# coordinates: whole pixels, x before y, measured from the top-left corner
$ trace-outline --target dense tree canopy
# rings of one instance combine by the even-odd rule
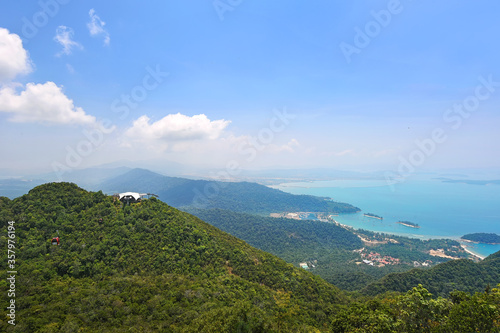
[[[495,254],[491,255],[479,263],[475,263],[470,260],[464,259],[449,261],[426,270],[416,269],[406,272],[389,274],[380,280],[365,287],[363,292],[367,294],[373,295],[389,291],[398,291],[402,292],[420,283],[425,285],[431,292],[438,295],[445,296],[455,290],[474,292],[484,290],[489,286],[493,286],[500,282],[500,251]]]
[[[467,234],[461,237],[463,239],[475,242],[483,243],[496,244],[500,244],[500,235],[498,235],[494,233],[474,233],[472,234]]]
[[[100,192],[88,192],[68,183],[54,183],[36,187],[28,194],[13,200],[0,197],[0,220],[3,226],[15,225],[16,274],[16,325],[11,325],[4,314],[0,320],[0,331],[11,332],[232,332],[458,332],[468,331],[497,332],[500,328],[500,292],[496,287],[473,295],[454,290],[448,298],[435,298],[424,287],[415,285],[405,294],[387,294],[374,298],[349,295],[318,277],[265,252],[261,251],[189,214],[179,211],[154,198],[127,206]],[[5,231],[0,237],[0,247],[7,249],[8,237]],[[2,253],[2,269],[6,272],[7,254],[5,249]],[[50,239],[59,234],[60,246],[51,245]],[[7,280],[1,279],[0,286],[4,293],[9,288]]]
[[[328,223],[317,221],[299,220],[265,217],[217,209],[204,210],[200,209],[189,209],[188,211],[205,221],[239,238],[260,249],[271,253],[297,266],[304,262],[309,263],[310,271],[339,287],[352,291],[361,289],[390,273],[403,272],[411,270],[416,262],[429,262],[430,267],[450,259],[433,256],[429,254],[430,250],[444,249],[446,254],[455,257],[466,258],[468,254],[462,249],[457,241],[445,239],[422,240],[392,235],[379,234],[364,230],[357,230],[347,229],[332,223]],[[398,265],[372,266],[364,264],[358,264],[363,261],[360,252],[363,247],[363,253],[376,252],[380,257],[389,256],[399,259]],[[365,239],[379,240],[381,243],[369,246],[364,244],[358,235]],[[476,285],[476,289],[466,289],[470,291],[480,291],[484,289],[484,285]],[[393,289],[373,289],[379,292]],[[403,291],[412,288],[413,284],[406,287]],[[432,290],[438,294],[440,290]]]

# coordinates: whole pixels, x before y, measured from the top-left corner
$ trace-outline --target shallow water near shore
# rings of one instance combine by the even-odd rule
[[[337,221],[354,228],[424,239],[435,238],[447,238],[458,239],[465,234],[481,232],[492,233],[500,233],[500,185],[473,185],[461,183],[447,183],[440,180],[427,179],[425,180],[409,180],[389,186],[385,180],[345,180],[285,183],[273,187],[289,193],[330,197],[336,201],[349,203],[360,208],[362,212],[351,214],[341,214],[333,218]],[[482,244],[467,244],[469,250],[482,256],[487,256],[500,250],[500,245]],[[420,225],[419,229],[397,224],[398,221],[409,221]],[[383,220],[376,219],[364,216],[367,212],[382,216]]]

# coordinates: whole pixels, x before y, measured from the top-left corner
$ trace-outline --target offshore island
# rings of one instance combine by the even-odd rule
[[[467,234],[461,237],[461,240],[474,243],[496,244],[500,244],[500,236],[494,233],[473,233],[471,234]]]
[[[401,221],[397,222],[397,223],[407,227],[415,228],[419,228],[421,227],[417,224],[409,221]]]
[[[378,219],[383,220],[383,217],[377,215],[372,213],[364,213],[364,216],[367,217],[374,218]]]

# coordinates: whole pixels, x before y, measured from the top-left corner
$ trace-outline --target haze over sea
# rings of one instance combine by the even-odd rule
[[[329,197],[336,201],[345,202],[359,207],[362,211],[354,214],[341,214],[333,218],[338,222],[356,228],[423,239],[436,238],[448,238],[457,239],[466,234],[479,232],[500,233],[500,185],[473,185],[461,183],[448,183],[436,179],[414,180],[410,179],[390,186],[385,180],[343,180],[285,183],[273,187],[294,194],[304,194]],[[500,250],[500,245],[482,244],[471,244],[469,250],[482,256],[486,256]],[[395,223],[399,221],[409,221],[420,225],[420,229],[408,227]],[[366,217],[362,214],[369,212],[381,216],[383,220]]]

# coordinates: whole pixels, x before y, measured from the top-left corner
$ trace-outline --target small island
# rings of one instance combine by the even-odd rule
[[[470,180],[464,179],[466,180],[458,179],[448,179],[444,178],[443,180],[442,178],[442,182],[451,183],[459,183],[471,185],[500,185],[500,180]]]
[[[401,221],[397,222],[397,223],[407,227],[415,228],[419,228],[421,227],[417,224],[409,221]]]
[[[374,218],[382,220],[384,218],[382,217],[372,213],[364,213],[364,216],[372,218]]]
[[[493,244],[500,244],[500,236],[494,233],[473,233],[471,234],[467,234],[461,237],[462,240],[478,243]]]

